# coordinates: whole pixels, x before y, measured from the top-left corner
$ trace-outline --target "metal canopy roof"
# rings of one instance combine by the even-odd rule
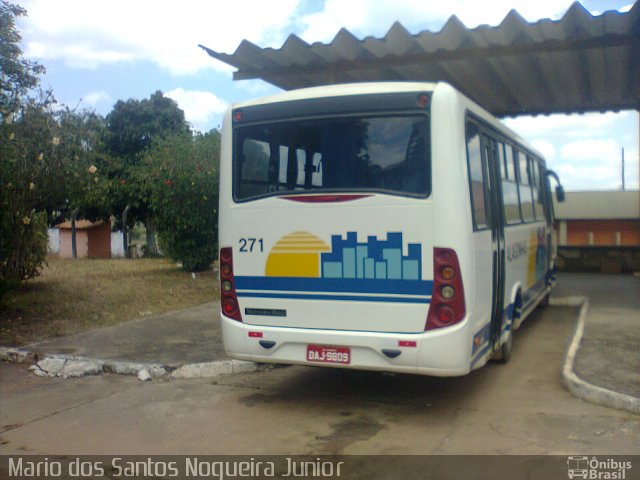
[[[367,37],[361,40],[343,28],[329,44],[317,43],[309,44],[292,34],[279,49],[261,48],[244,39],[233,54],[220,53],[200,45],[209,55],[238,69],[234,74],[235,80],[259,78],[285,90],[329,84],[374,81],[447,81],[497,116],[505,116],[633,109],[640,109],[640,1],[626,13],[611,11],[594,17],[576,1],[559,21],[545,19],[529,24],[517,11],[512,10],[497,27],[484,25],[468,30],[456,16],[452,16],[439,32],[425,31],[412,35],[397,21],[383,38]]]

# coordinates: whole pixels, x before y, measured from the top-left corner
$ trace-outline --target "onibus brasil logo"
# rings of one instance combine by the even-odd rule
[[[576,478],[600,480],[626,480],[626,471],[632,468],[632,461],[622,461],[611,458],[602,460],[594,456],[569,456],[567,460],[568,478],[572,479]]]

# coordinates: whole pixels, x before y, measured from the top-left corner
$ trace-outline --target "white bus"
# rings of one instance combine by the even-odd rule
[[[445,376],[465,375],[493,358],[509,360],[512,334],[536,305],[547,300],[554,281],[555,244],[552,229],[553,216],[548,172],[541,157],[531,146],[472,101],[445,83],[373,83],[326,86],[293,91],[233,105],[224,118],[221,156],[219,226],[221,289],[221,317],[224,347],[229,357],[257,362],[324,366]]]

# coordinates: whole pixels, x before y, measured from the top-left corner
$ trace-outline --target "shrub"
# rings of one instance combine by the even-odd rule
[[[46,263],[47,243],[47,217],[46,212],[34,212],[24,213],[8,211],[3,208],[0,217],[0,274],[0,299],[10,290],[18,287],[22,281],[37,276],[42,265]]]
[[[217,255],[218,170],[220,137],[219,131],[214,130],[205,134],[175,136],[156,146],[146,160],[145,177],[151,193],[151,205],[155,219],[160,245],[165,254],[177,261],[181,262],[185,271],[202,271],[208,269]]]

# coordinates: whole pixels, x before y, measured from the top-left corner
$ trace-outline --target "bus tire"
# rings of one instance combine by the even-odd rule
[[[520,292],[517,293],[513,308],[512,321],[511,325],[509,329],[509,334],[507,340],[501,345],[499,349],[495,351],[492,357],[492,360],[502,364],[508,363],[511,358],[513,347],[513,334],[515,322],[520,318],[521,312],[521,297]]]
[[[511,358],[513,346],[513,333],[511,328],[507,339],[494,354],[492,358],[496,362],[504,364],[508,363]]]
[[[545,308],[549,305],[550,301],[551,292],[549,291],[542,299],[539,303],[538,306],[540,308]]]

